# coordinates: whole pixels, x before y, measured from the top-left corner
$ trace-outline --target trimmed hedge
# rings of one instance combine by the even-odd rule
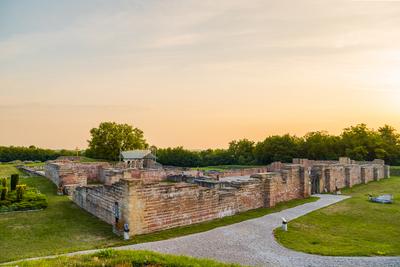
[[[27,189],[23,194],[22,198],[19,202],[17,199],[17,192],[15,191],[9,192],[5,200],[0,200],[0,212],[20,211],[33,210],[42,209],[47,208],[48,204],[46,196],[42,194],[35,189]]]
[[[17,190],[16,189],[16,188],[19,182],[19,175],[17,174],[12,174],[11,177],[11,191]]]

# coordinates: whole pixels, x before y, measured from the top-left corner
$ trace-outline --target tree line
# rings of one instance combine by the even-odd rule
[[[157,149],[157,157],[160,164],[187,167],[197,167],[216,165],[228,165],[232,164],[247,165],[268,164],[275,161],[287,162],[291,162],[293,158],[305,158],[317,160],[335,160],[342,156],[346,156],[358,161],[378,159],[384,159],[388,164],[395,165],[400,165],[400,136],[394,127],[387,125],[381,127],[376,130],[368,128],[366,124],[358,124],[344,129],[340,135],[332,135],[324,131],[311,132],[302,137],[298,137],[290,134],[270,136],[259,142],[255,142],[247,139],[235,140],[229,143],[228,149],[210,149],[199,151],[188,150],[181,147]]]
[[[51,160],[55,159],[60,156],[71,156],[75,154],[75,151],[65,150],[55,150],[38,148],[34,146],[25,147],[19,146],[0,146],[0,162],[8,162],[16,160],[27,161],[44,161]]]
[[[332,135],[324,131],[311,132],[301,137],[288,134],[270,136],[259,142],[244,139],[231,141],[227,149],[209,149],[197,151],[189,150],[182,147],[166,148],[157,148],[151,145],[150,149],[156,154],[158,162],[165,165],[188,167],[199,167],[217,165],[253,165],[268,164],[275,161],[291,162],[293,158],[305,158],[319,160],[335,160],[342,156],[346,156],[358,161],[378,159],[383,159],[390,165],[400,165],[400,136],[394,127],[385,125],[377,129],[368,128],[366,124],[359,124],[344,129],[340,135]],[[136,149],[149,149],[149,145],[145,140],[143,131],[126,124],[118,124],[114,122],[101,122],[98,128],[94,128],[90,131],[91,135],[88,148],[82,155],[94,158],[118,161],[120,151]],[[37,148],[33,146],[27,147],[10,147],[0,146],[0,162],[6,162],[16,160],[38,160],[42,161],[51,160],[63,155],[67,156],[74,155],[75,151],[65,150],[54,150]]]

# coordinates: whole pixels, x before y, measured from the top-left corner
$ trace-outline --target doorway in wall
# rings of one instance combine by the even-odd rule
[[[320,176],[317,174],[313,174],[311,177],[311,194],[319,194],[320,192]]]

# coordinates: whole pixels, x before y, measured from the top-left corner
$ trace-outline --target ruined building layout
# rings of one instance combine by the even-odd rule
[[[344,157],[336,161],[316,161],[304,159],[294,159],[291,164],[277,162],[257,168],[227,170],[222,172],[163,167],[152,162],[154,158],[145,153],[142,154],[151,161],[142,165],[146,161],[135,162],[131,160],[113,165],[104,162],[88,163],[65,160],[47,162],[45,168],[45,175],[70,196],[76,204],[111,225],[116,233],[122,233],[124,223],[129,225],[131,236],[207,221],[262,207],[272,207],[280,202],[304,198],[316,193],[334,192],[342,188],[390,177],[389,168],[381,159],[370,162],[357,162]],[[133,158],[139,154],[129,154]],[[146,164],[151,168],[144,168]]]

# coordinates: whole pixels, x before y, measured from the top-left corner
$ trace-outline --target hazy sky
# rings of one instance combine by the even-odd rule
[[[230,140],[244,137],[258,141],[269,135],[289,133],[300,135],[313,130],[326,130],[336,134],[347,126],[363,122],[374,128],[387,123],[400,128],[400,1],[281,1],[240,1],[236,0],[216,1],[107,1],[13,1],[1,0],[0,6],[0,145],[34,145],[53,148],[84,148],[91,128],[103,121],[126,122],[142,129],[150,143],[161,147],[182,145],[189,148],[226,147]]]

